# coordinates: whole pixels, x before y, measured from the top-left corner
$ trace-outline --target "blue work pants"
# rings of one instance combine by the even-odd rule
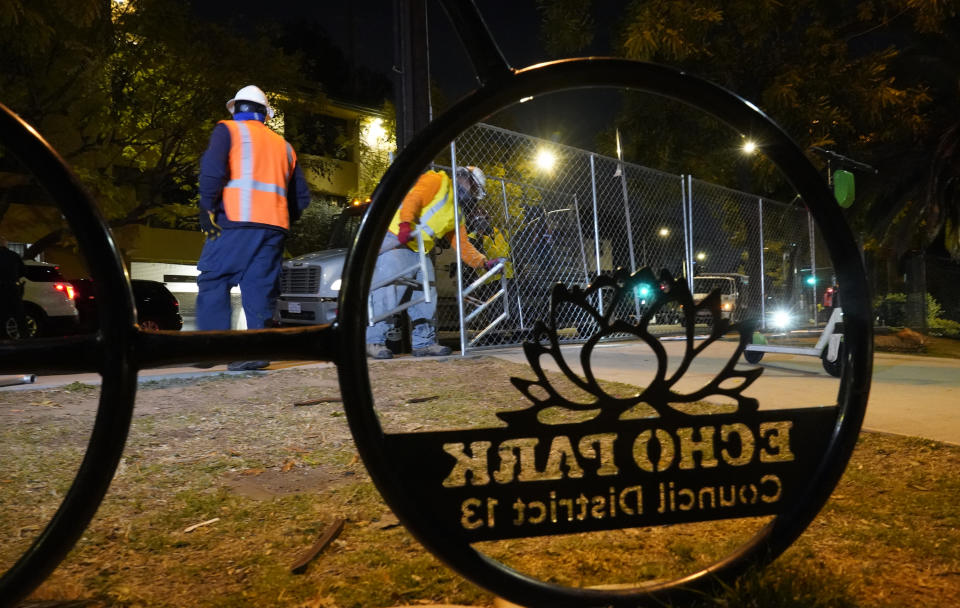
[[[270,326],[279,289],[279,280],[285,236],[285,232],[267,228],[235,228],[224,229],[219,237],[205,242],[198,264],[197,328],[201,330],[228,330],[231,326],[230,289],[239,284],[242,304],[248,329],[258,329]]]

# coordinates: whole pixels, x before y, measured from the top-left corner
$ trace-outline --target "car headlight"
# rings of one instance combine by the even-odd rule
[[[339,278],[337,279],[331,283],[330,288],[333,291],[339,291],[339,290],[341,286],[341,279]]]
[[[787,311],[783,310],[779,310],[772,313],[771,322],[774,328],[785,329],[791,325],[792,321],[792,315]]]

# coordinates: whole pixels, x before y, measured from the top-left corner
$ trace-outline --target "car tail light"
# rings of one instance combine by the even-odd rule
[[[75,290],[74,286],[68,283],[55,283],[54,286],[56,290],[60,291],[65,293],[66,297],[70,300],[74,300],[75,296]]]

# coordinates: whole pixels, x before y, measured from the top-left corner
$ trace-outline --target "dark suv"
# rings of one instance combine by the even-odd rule
[[[142,329],[157,330],[182,330],[183,322],[179,309],[179,301],[166,287],[163,282],[133,279],[131,283],[135,301],[138,323]],[[94,332],[100,325],[96,306],[99,295],[91,279],[76,279],[69,282],[76,288],[76,304],[79,314],[80,332]]]

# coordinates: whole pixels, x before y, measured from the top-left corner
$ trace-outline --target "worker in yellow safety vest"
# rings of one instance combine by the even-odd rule
[[[390,277],[417,263],[419,249],[416,231],[422,234],[425,252],[430,252],[437,241],[444,238],[453,243],[456,237],[454,230],[459,229],[462,261],[472,268],[492,267],[498,260],[490,260],[470,243],[463,220],[457,228],[454,218],[454,187],[461,206],[467,201],[480,200],[485,196],[485,175],[478,167],[458,167],[455,181],[444,171],[428,171],[422,174],[403,200],[393,219],[382,243],[373,279],[374,284],[383,277]],[[433,286],[435,275],[432,263],[428,261],[427,270],[431,294],[430,300],[407,308],[411,323],[411,344],[414,356],[440,356],[450,354],[451,348],[436,343],[435,315],[436,311],[436,290]],[[400,302],[423,296],[421,289],[389,285],[371,291],[371,308],[375,317],[398,306]],[[386,345],[386,337],[391,325],[385,319],[366,328],[367,355],[377,359],[390,359],[393,353]],[[423,275],[418,271],[415,282],[422,286]]]

